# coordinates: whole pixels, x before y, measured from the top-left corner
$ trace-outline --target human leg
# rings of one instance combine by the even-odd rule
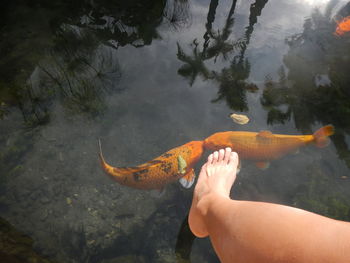
[[[201,237],[209,236],[214,248],[222,262],[247,263],[251,262],[268,263],[279,262],[338,262],[350,262],[350,223],[331,219],[300,209],[271,203],[230,200],[229,191],[236,177],[235,173],[239,158],[227,148],[225,151],[221,150],[210,155],[207,162],[203,167],[200,174],[194,191],[194,195],[189,217],[189,224],[192,231],[196,236]]]

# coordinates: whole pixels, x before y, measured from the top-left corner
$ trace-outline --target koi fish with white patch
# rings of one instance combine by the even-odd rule
[[[133,188],[149,190],[154,189],[162,190],[166,184],[178,180],[186,188],[190,188],[194,182],[195,176],[193,167],[203,154],[203,141],[192,141],[170,150],[151,161],[135,167],[113,167],[106,163],[103,156],[100,142],[100,152],[99,156],[103,170],[115,180],[119,183]]]
[[[273,134],[269,131],[252,132],[240,131],[231,131],[215,133],[204,140],[204,149],[217,150],[222,148],[229,147],[238,154],[241,159],[249,159],[255,161],[257,166],[262,169],[267,168],[270,160],[277,159],[289,153],[295,152],[302,146],[312,143],[319,147],[325,147],[328,143],[328,137],[334,133],[334,128],[332,125],[328,125],[321,128],[311,135],[291,135]]]

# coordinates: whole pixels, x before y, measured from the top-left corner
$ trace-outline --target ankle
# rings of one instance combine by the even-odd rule
[[[216,206],[220,201],[230,199],[229,195],[224,194],[222,191],[211,191],[203,196],[198,202],[197,204],[197,208],[201,215],[205,217],[210,209],[212,208],[210,207]]]

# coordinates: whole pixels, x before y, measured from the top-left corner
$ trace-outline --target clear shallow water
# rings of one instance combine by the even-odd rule
[[[350,14],[346,1],[194,1],[136,1],[125,3],[104,2],[86,3],[82,1],[73,4],[63,1],[51,5],[36,1],[30,5],[20,1],[2,6],[0,61],[0,143],[1,147],[0,162],[1,183],[0,216],[32,239],[35,251],[48,258],[60,262],[217,262],[207,239],[194,239],[185,224],[193,189],[186,190],[176,183],[167,186],[166,191],[160,198],[151,193],[120,186],[102,174],[97,157],[97,139],[101,138],[107,161],[116,166],[130,166],[145,162],[172,148],[192,140],[201,140],[215,132],[229,130],[269,130],[274,133],[307,134],[326,124],[334,124],[336,132],[327,148],[303,147],[297,155],[290,155],[272,162],[267,170],[260,170],[246,160],[231,196],[240,199],[274,202],[291,205],[343,220],[350,220],[349,177],[350,157],[349,146],[350,109],[349,100],[349,36],[334,37],[335,20]],[[233,123],[228,115],[233,112],[247,114],[252,121],[244,126]],[[206,155],[197,166],[198,171]]]

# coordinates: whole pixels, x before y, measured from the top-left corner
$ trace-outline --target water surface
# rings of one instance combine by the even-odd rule
[[[183,189],[179,183],[170,184],[160,197],[146,191],[132,189],[117,184],[104,175],[99,166],[97,140],[101,139],[107,161],[116,166],[133,166],[147,161],[172,148],[193,140],[201,140],[217,131],[236,130],[256,131],[265,130],[285,134],[311,134],[323,125],[333,124],[336,131],[329,146],[321,149],[311,146],[302,148],[299,153],[273,161],[268,169],[260,170],[252,162],[244,161],[231,197],[245,200],[268,201],[290,205],[342,220],[350,221],[349,177],[350,159],[349,142],[350,122],[349,35],[335,36],[336,21],[350,14],[350,3],[341,0],[317,1],[306,0],[198,1],[175,0],[139,1],[56,1],[50,4],[39,0],[29,3],[19,0],[1,3],[0,82],[0,174],[0,216],[19,231],[29,236],[37,253],[51,260],[59,262],[218,262],[208,239],[195,239],[189,231],[186,219],[193,189]],[[251,121],[243,126],[235,123],[228,117],[232,112],[248,115]],[[197,174],[206,157],[207,152],[196,168]]]

